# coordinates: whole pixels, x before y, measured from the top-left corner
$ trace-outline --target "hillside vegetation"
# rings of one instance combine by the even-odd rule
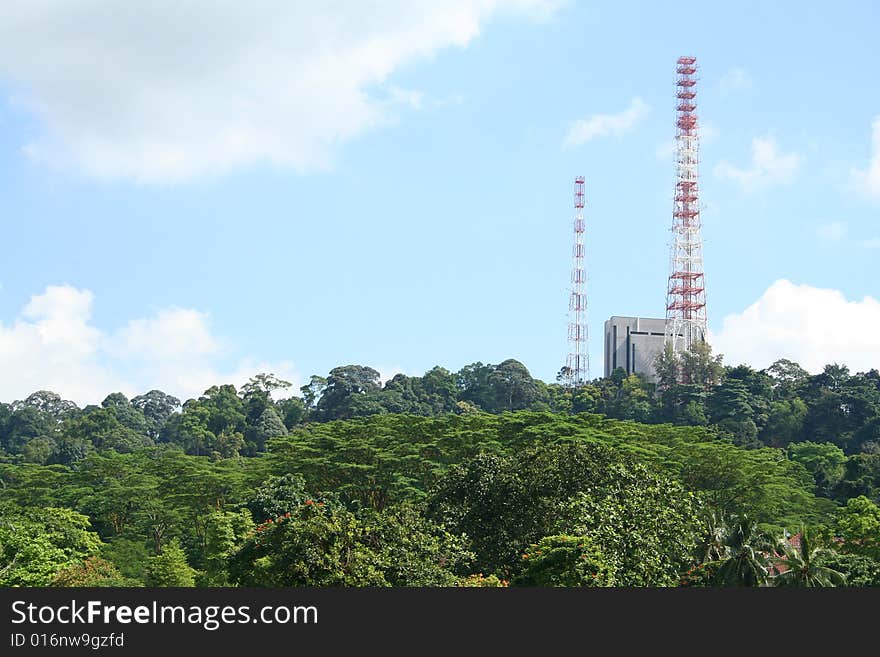
[[[471,365],[454,374],[436,367],[421,377],[397,376],[380,386],[376,371],[360,366],[336,367],[327,378],[313,377],[297,397],[282,394],[288,383],[260,374],[239,390],[229,385],[215,386],[185,404],[158,390],[130,399],[117,392],[84,410],[46,390],[0,408],[0,585],[63,586],[363,586],[531,586],[808,585],[880,585],[880,378],[876,371],[854,375],[834,364],[813,377],[786,360],[760,372],[744,367],[726,368],[705,348],[660,364],[658,385],[620,372],[577,389],[536,381],[518,361]]]

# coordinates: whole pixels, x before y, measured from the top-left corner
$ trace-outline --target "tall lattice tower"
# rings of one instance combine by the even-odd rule
[[[707,335],[707,318],[702,246],[698,177],[699,153],[699,137],[696,111],[696,57],[684,56],[677,59],[676,95],[678,100],[676,141],[677,147],[677,178],[675,189],[670,260],[670,271],[667,290],[665,340],[672,343],[675,352],[685,350],[695,342],[705,340]]]
[[[584,207],[585,203],[585,177],[577,176],[574,182],[574,240],[572,256],[573,261],[571,277],[571,289],[569,307],[568,342],[570,347],[565,370],[567,385],[580,386],[590,381],[589,365],[586,284],[584,235],[585,235]]]

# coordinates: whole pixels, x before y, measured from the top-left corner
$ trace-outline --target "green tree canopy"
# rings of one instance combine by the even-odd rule
[[[89,530],[89,518],[66,508],[25,509],[5,504],[0,506],[0,586],[48,586],[60,570],[75,565],[87,557],[96,555],[101,545],[99,537]]]
[[[185,554],[178,541],[173,541],[166,545],[161,553],[150,558],[147,565],[145,576],[145,585],[153,587],[193,587],[195,583],[195,572],[188,562]]]
[[[521,556],[527,547],[550,535],[588,536],[620,574],[619,581],[625,584],[669,583],[677,580],[678,568],[687,561],[694,546],[696,528],[695,501],[677,483],[615,451],[601,445],[569,443],[521,450],[508,456],[479,456],[451,469],[436,486],[428,500],[428,516],[453,531],[468,535],[477,558],[476,568],[503,575],[516,574],[523,566]],[[658,518],[657,510],[665,509]]]
[[[522,557],[525,564],[512,584],[520,586],[565,587],[602,587],[615,585],[614,567],[609,565],[601,549],[594,545],[589,536],[576,536],[558,535],[545,537],[529,547]]]
[[[836,525],[837,531],[843,542],[841,548],[846,551],[856,554],[867,556],[880,562],[880,508],[863,495],[849,500],[844,508],[839,511]]]
[[[841,481],[844,475],[847,458],[842,449],[830,443],[816,443],[809,441],[789,444],[787,451],[790,459],[803,465],[815,479],[817,490],[820,494],[828,495],[833,487]]]

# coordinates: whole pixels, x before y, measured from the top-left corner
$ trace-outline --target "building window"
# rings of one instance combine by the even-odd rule
[[[617,352],[618,348],[617,331],[617,325],[615,324],[612,328],[613,336],[612,367],[612,371],[617,368]]]

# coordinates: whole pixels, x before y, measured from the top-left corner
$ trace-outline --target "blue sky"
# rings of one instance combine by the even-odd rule
[[[672,207],[675,59],[684,53],[698,56],[703,215],[710,332],[725,361],[764,367],[778,357],[792,357],[814,371],[833,359],[859,370],[880,366],[880,336],[840,333],[840,322],[880,324],[880,89],[879,8],[873,2],[739,4],[551,2],[347,3],[321,14],[304,2],[279,11],[266,2],[245,10],[237,3],[153,3],[149,9],[44,1],[6,4],[0,11],[0,173],[4,245],[0,279],[0,399],[12,400],[40,388],[52,388],[81,403],[97,401],[116,388],[134,395],[156,386],[187,398],[215,382],[241,382],[256,371],[271,370],[300,383],[337,365],[360,362],[388,374],[518,358],[538,377],[552,381],[565,358],[573,177],[585,175],[592,375],[601,375],[601,324],[611,315],[663,316]],[[590,128],[581,140],[566,138],[578,120]]]

